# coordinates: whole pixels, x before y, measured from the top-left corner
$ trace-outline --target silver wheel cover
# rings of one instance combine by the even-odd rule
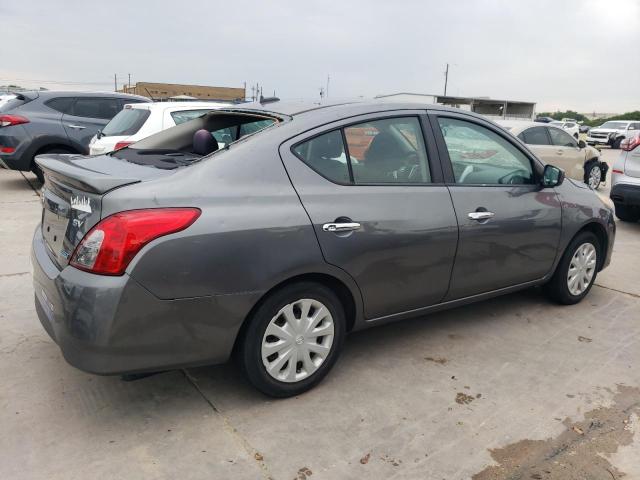
[[[597,253],[594,245],[590,243],[584,243],[577,248],[571,260],[567,276],[567,284],[569,292],[575,296],[581,295],[587,288],[591,282],[596,271],[597,259]]]
[[[599,166],[595,165],[591,169],[589,173],[588,182],[588,184],[590,188],[595,190],[598,186],[600,184],[601,178],[601,171]]]
[[[334,321],[328,308],[318,300],[312,299],[301,299],[284,306],[269,322],[262,340],[261,351],[262,362],[270,376],[279,381],[291,383],[300,381],[314,374],[328,356],[331,350],[334,338]]]

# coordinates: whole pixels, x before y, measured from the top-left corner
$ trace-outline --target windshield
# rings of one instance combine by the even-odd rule
[[[102,136],[129,136],[137,133],[150,115],[150,111],[146,109],[129,108],[120,111],[104,128],[102,131]]]
[[[626,129],[628,123],[624,122],[619,122],[609,121],[611,122],[606,122],[598,128],[609,129],[614,129],[618,130],[622,129]]]

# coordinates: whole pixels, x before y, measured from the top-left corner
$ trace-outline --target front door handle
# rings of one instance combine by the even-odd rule
[[[476,212],[472,212],[468,213],[468,217],[473,220],[480,221],[489,219],[495,216],[496,215],[492,212],[486,211],[474,211]]]
[[[354,231],[360,229],[361,224],[356,222],[346,222],[342,223],[327,223],[322,226],[323,230],[329,232],[345,232]]]
[[[81,125],[77,125],[69,124],[67,125],[69,128],[81,130],[87,128],[87,127]]]

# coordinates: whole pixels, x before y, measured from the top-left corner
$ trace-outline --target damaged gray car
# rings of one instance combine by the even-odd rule
[[[217,110],[104,156],[43,155],[36,158],[45,175],[42,221],[34,233],[32,249],[36,309],[41,322],[71,365],[95,374],[130,374],[225,362],[234,355],[251,383],[265,394],[281,397],[296,395],[318,384],[335,363],[348,332],[441,310],[539,285],[559,304],[577,304],[589,291],[599,271],[609,265],[615,234],[612,211],[585,185],[564,177],[562,170],[543,163],[521,142],[482,116],[437,106],[369,102],[307,106],[267,101]]]

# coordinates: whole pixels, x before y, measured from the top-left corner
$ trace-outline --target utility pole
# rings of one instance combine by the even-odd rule
[[[330,77],[331,76],[327,75],[326,90],[326,98],[330,97],[329,96],[329,91]]]
[[[114,91],[118,92],[117,91],[117,74],[114,73]]]
[[[448,95],[447,94],[448,73],[449,69],[449,65],[448,63],[446,64],[445,77],[444,92],[444,96]]]
[[[131,75],[132,74],[128,73],[128,86],[130,90],[131,87]]]

